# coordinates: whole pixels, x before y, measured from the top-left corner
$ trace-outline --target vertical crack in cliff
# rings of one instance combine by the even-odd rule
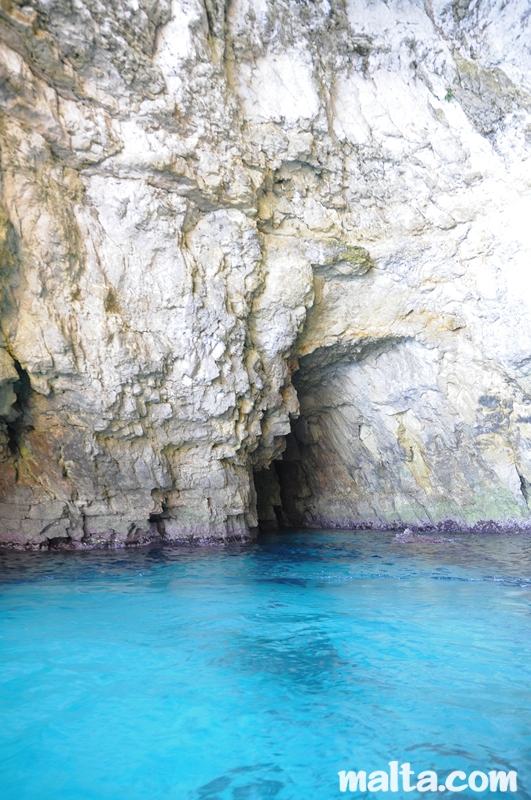
[[[280,458],[272,462],[268,468],[263,468],[255,473],[255,485],[257,496],[257,513],[260,530],[266,531],[292,527],[307,526],[308,522],[304,512],[307,500],[311,495],[308,478],[305,456],[304,432],[307,427],[304,417],[291,418],[291,432],[285,436],[286,447]]]
[[[299,444],[293,428],[298,420],[291,419],[291,432],[286,435],[286,448],[279,459],[275,460],[266,468],[260,470],[255,473],[255,486],[256,490],[258,523],[262,531],[276,530],[280,528],[289,528],[297,525],[296,502],[300,495],[304,496],[308,493],[303,462]]]
[[[24,434],[31,429],[28,409],[29,401],[32,391],[29,376],[26,370],[23,369],[18,361],[14,361],[14,365],[19,377],[18,381],[13,385],[13,389],[16,399],[12,407],[13,411],[13,417],[7,420],[8,447],[13,455],[19,455]]]

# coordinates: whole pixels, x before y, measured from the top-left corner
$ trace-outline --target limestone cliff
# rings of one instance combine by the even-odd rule
[[[531,529],[531,9],[527,0],[112,0],[2,0],[0,14],[1,129],[0,541],[16,546],[125,544],[154,539],[245,537],[262,524]]]

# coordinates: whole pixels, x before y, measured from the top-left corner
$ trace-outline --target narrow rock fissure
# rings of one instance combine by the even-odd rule
[[[30,426],[28,420],[28,409],[29,399],[32,391],[29,376],[26,370],[23,369],[18,361],[14,361],[14,365],[20,379],[13,386],[13,390],[16,397],[16,400],[12,407],[14,413],[12,419],[7,420],[8,446],[12,454],[18,454],[23,436]]]
[[[296,527],[306,527],[312,522],[307,507],[311,492],[309,485],[309,465],[306,460],[305,445],[301,437],[305,427],[305,419],[300,417],[291,420],[291,432],[286,435],[286,447],[280,458],[272,462],[268,468],[263,468],[255,473],[255,487],[257,495],[257,512],[260,530],[267,531]]]

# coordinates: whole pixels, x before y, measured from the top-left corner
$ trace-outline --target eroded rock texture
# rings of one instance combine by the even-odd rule
[[[257,527],[257,508],[264,524],[437,528],[522,528],[530,526],[531,468],[531,15],[528,0],[171,0],[38,0],[25,4],[4,0],[0,13],[1,198],[0,227],[2,295],[0,355],[1,541],[17,546],[124,544],[155,537],[204,539],[244,536]]]

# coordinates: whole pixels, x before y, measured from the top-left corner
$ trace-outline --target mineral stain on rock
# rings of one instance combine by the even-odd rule
[[[529,530],[531,470],[531,298],[528,205],[531,195],[531,72],[528,3],[325,0],[308,5],[294,0],[172,0],[70,4],[34,0],[28,4],[5,3],[0,13],[0,280],[0,544],[23,548],[119,546],[157,539],[206,541],[249,538],[262,527],[292,525],[411,530]]]

